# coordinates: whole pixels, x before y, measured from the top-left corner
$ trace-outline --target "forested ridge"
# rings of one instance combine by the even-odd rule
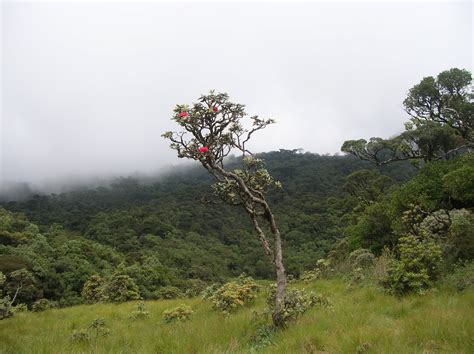
[[[248,300],[239,298],[233,291],[253,292],[254,284],[251,278],[273,280],[276,272],[267,256],[249,218],[232,205],[237,180],[244,176],[258,193],[266,192],[282,236],[285,267],[289,278],[303,281],[340,276],[353,284],[369,279],[392,294],[424,293],[442,279],[449,279],[459,291],[474,285],[472,261],[474,257],[474,209],[473,99],[467,88],[471,81],[470,72],[453,68],[439,74],[437,78],[425,78],[411,89],[404,105],[412,117],[401,134],[390,139],[374,138],[345,141],[341,148],[347,155],[323,156],[299,150],[282,150],[241,158],[230,156],[226,158],[226,166],[234,171],[235,181],[223,179],[210,187],[211,178],[204,170],[193,166],[165,173],[156,178],[120,177],[103,186],[77,189],[66,193],[47,195],[32,195],[21,201],[3,200],[0,205],[0,277],[3,300],[4,317],[10,316],[13,303],[33,309],[93,302],[189,297],[210,293],[218,305],[240,306]],[[211,100],[221,99],[222,108],[241,110],[243,106],[227,103],[228,95],[211,93],[200,98],[210,106],[195,104],[192,113],[195,119],[207,119],[212,122],[220,112]],[[209,167],[213,157],[209,147],[191,143],[178,152],[178,156],[185,154]],[[301,304],[300,313],[322,299],[289,291],[288,300]],[[188,107],[177,105],[173,119],[183,126],[190,126]],[[228,285],[236,297],[229,303],[218,300],[220,293],[227,293]],[[260,186],[261,182],[283,186],[272,190]],[[253,117],[255,125],[263,127],[270,122]],[[213,151],[224,159],[226,151],[217,146]],[[264,219],[269,215],[255,212],[254,216]],[[239,134],[246,132],[237,125],[233,130]],[[238,276],[238,282],[223,283]]]
[[[209,177],[199,169],[191,167],[181,173],[172,173],[153,182],[130,177],[117,179],[107,187],[87,188],[56,195],[34,195],[22,202],[2,202],[2,207],[16,214],[2,211],[1,271],[7,274],[24,267],[32,272],[38,283],[38,294],[50,299],[67,303],[74,301],[81,302],[80,293],[85,282],[91,275],[113,273],[119,265],[140,287],[145,297],[152,297],[154,292],[165,286],[175,286],[184,290],[197,281],[212,282],[238,275],[243,272],[258,278],[272,278],[272,271],[247,218],[232,207],[219,203],[213,198],[209,185]],[[287,150],[261,154],[269,170],[283,185],[282,190],[275,192],[271,197],[282,225],[286,260],[289,274],[296,276],[314,266],[315,260],[325,257],[331,246],[344,236],[344,229],[349,221],[347,216],[356,204],[355,198],[343,189],[348,174],[363,168],[375,169],[370,164],[348,156],[324,156]],[[402,183],[416,172],[407,162],[396,166],[387,166],[382,170],[396,183]]]

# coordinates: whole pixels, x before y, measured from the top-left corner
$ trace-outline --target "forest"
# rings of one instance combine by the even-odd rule
[[[265,163],[264,168],[283,187],[268,191],[267,201],[271,204],[282,235],[283,257],[289,282],[341,281],[350,286],[374,286],[395,299],[405,296],[426,296],[441,283],[456,292],[472,294],[474,282],[474,98],[470,91],[471,73],[466,70],[451,69],[423,79],[409,91],[403,104],[409,117],[402,133],[388,139],[378,138],[351,140],[341,143],[343,155],[321,155],[296,149],[260,153],[254,156]],[[82,304],[205,297],[213,299],[215,307],[228,311],[252,299],[253,286],[274,281],[275,275],[271,260],[266,255],[248,217],[211,188],[212,176],[199,166],[191,166],[175,171],[167,171],[155,178],[119,177],[100,187],[86,187],[59,194],[33,194],[16,201],[4,197],[0,204],[0,267],[2,300],[0,310],[1,318],[15,317],[15,313]],[[288,319],[299,317],[310,305],[326,303],[323,297],[307,297],[295,290],[287,290]],[[230,155],[225,160],[229,169],[237,171],[244,162],[240,156]],[[238,302],[223,305],[219,297],[225,291],[235,291]],[[216,96],[212,93],[207,98],[226,100],[226,96]],[[186,308],[181,308],[182,316],[186,317]],[[249,169],[249,175],[261,173]]]

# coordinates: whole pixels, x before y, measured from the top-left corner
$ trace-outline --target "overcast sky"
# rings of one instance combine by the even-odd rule
[[[472,70],[473,22],[472,2],[375,3],[220,3],[46,3],[2,2],[2,43],[1,180],[35,181],[56,177],[122,174],[137,172],[150,173],[166,165],[180,163],[161,136],[162,131],[176,128],[170,118],[175,103],[189,103],[211,89],[229,93],[233,101],[246,104],[249,114],[275,118],[278,123],[255,137],[252,147],[255,151],[301,148],[317,153],[337,153],[344,140],[372,136],[388,137],[401,131],[407,118],[402,108],[402,102],[409,88],[423,77],[454,67]]]

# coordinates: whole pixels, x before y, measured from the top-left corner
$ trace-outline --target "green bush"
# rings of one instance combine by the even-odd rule
[[[12,307],[12,311],[15,313],[26,312],[28,311],[28,306],[25,304],[23,302]]]
[[[366,249],[360,248],[350,253],[348,260],[350,263],[353,269],[361,268],[364,269],[368,268],[374,265],[375,259],[375,255],[374,257],[373,253]]]
[[[0,320],[2,320],[10,317],[14,315],[14,313],[12,310],[11,303],[11,299],[8,296],[0,298]]]
[[[440,274],[440,270],[442,262],[442,253],[441,248],[430,239],[426,239],[420,240],[412,235],[400,238],[398,249],[401,257],[392,263],[389,269],[387,277],[383,283],[389,292],[400,295],[410,292],[422,293],[431,286],[433,281],[437,280]]]
[[[105,300],[104,290],[106,285],[106,281],[98,275],[92,275],[85,283],[82,290],[82,295],[85,300],[93,303],[100,302]]]
[[[80,329],[78,330],[74,330],[70,336],[69,337],[70,342],[81,343],[89,342],[90,338],[90,335],[88,331],[84,329]]]
[[[234,311],[256,297],[260,287],[255,283],[251,277],[240,277],[235,281],[229,282],[218,288],[210,298],[214,308],[220,310],[225,313],[230,313]]]
[[[166,287],[162,287],[153,293],[153,298],[156,299],[170,299],[183,298],[184,296],[183,292],[178,288],[177,287],[169,286],[164,286]]]
[[[469,263],[461,264],[456,265],[451,273],[444,278],[443,281],[444,285],[449,287],[458,291],[462,291],[467,289],[474,288],[474,261]]]
[[[182,304],[179,306],[175,307],[175,308],[164,311],[163,316],[164,321],[168,323],[175,321],[184,321],[189,320],[191,316],[194,312],[189,306]]]
[[[145,319],[149,317],[149,313],[145,308],[145,304],[142,300],[142,302],[138,303],[136,307],[136,310],[132,311],[129,315],[129,319],[134,320]]]
[[[116,302],[123,302],[133,300],[137,300],[141,298],[139,292],[139,288],[135,283],[132,278],[127,275],[121,274],[115,274],[109,282],[105,286],[103,294],[105,299],[109,301]]]
[[[329,306],[329,301],[324,297],[311,292],[306,294],[304,290],[291,289],[287,289],[285,296],[284,302],[283,323],[295,320],[313,306],[320,305]],[[269,293],[266,300],[267,306],[267,312],[273,313],[275,305],[276,289],[277,291],[276,285],[274,284],[270,286]]]
[[[330,261],[325,259],[320,259],[316,262],[316,266],[315,268],[311,270],[305,271],[300,275],[300,280],[305,282],[309,282],[328,276],[331,270],[330,265]]]
[[[32,311],[35,312],[41,312],[51,308],[54,307],[52,303],[49,300],[42,298],[33,303],[32,307]]]
[[[221,283],[213,283],[205,288],[201,293],[201,297],[205,300],[211,299],[211,298],[213,295],[222,285]]]

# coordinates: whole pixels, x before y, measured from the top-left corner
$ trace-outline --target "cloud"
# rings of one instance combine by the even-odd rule
[[[336,153],[345,139],[374,136],[389,136],[401,130],[406,119],[401,103],[408,89],[422,78],[452,67],[472,68],[472,6],[470,2],[436,3],[231,3],[7,3],[2,3],[2,180],[34,181],[55,177],[129,174],[135,171],[149,173],[179,162],[160,134],[175,127],[169,119],[174,104],[191,102],[210,89],[228,92],[234,101],[246,104],[249,113],[277,119],[278,124],[269,128],[255,140],[252,147],[257,151],[298,148],[321,153]]]

